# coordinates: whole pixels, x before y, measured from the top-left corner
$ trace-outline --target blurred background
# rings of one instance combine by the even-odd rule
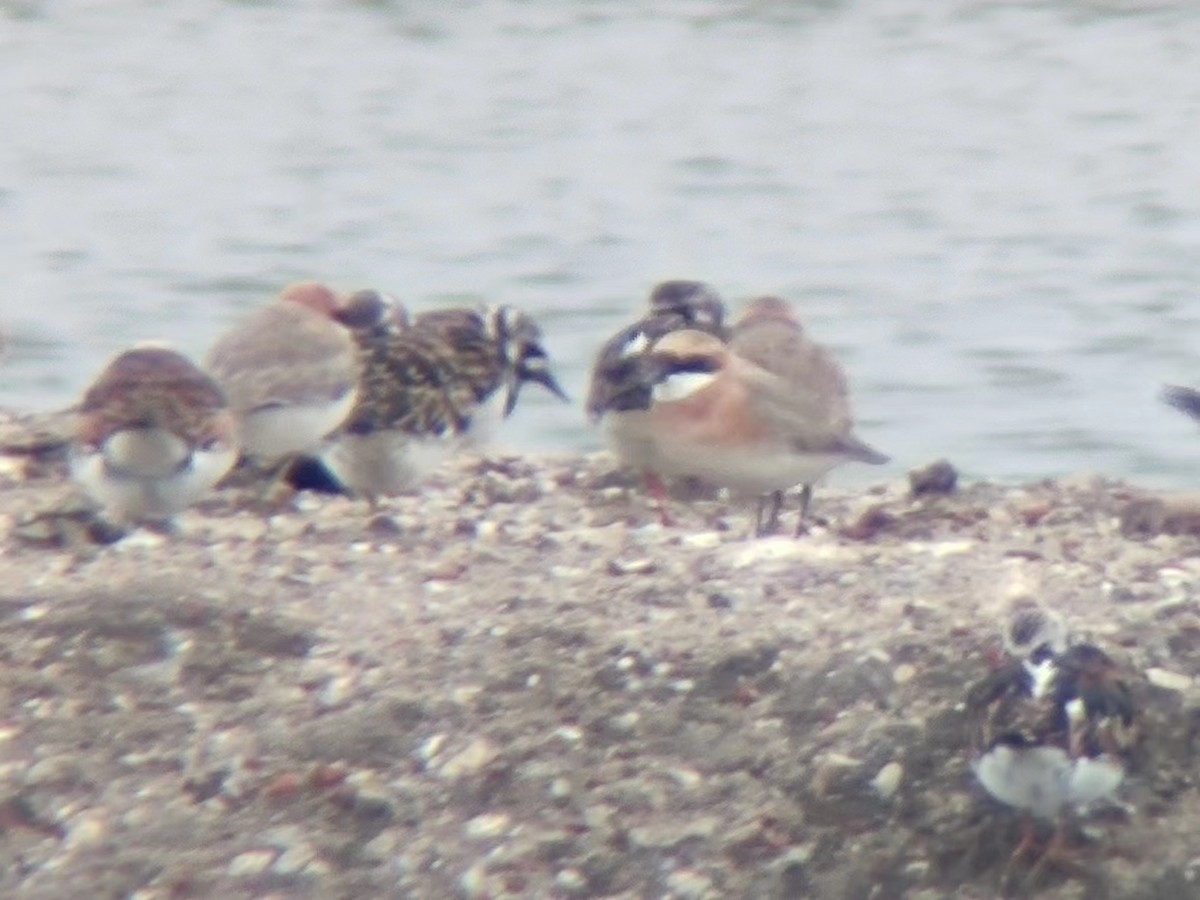
[[[769,1],[294,2],[0,0],[0,323],[10,342],[0,369],[0,406],[37,411],[72,403],[108,357],[137,339],[164,338],[199,358],[220,330],[293,278],[321,278],[340,288],[381,287],[417,308],[484,299],[518,304],[538,315],[565,387],[581,402],[592,357],[605,336],[639,313],[652,284],[667,277],[704,278],[731,300],[769,291],[793,300],[814,334],[837,351],[852,382],[862,437],[894,457],[895,472],[944,454],[971,475],[1012,481],[1089,470],[1162,487],[1200,485],[1200,433],[1156,398],[1163,382],[1200,383],[1200,7],[1190,2]],[[556,452],[599,447],[580,410],[529,390],[503,438],[511,449]],[[833,479],[845,483],[881,476],[876,469],[845,467]]]

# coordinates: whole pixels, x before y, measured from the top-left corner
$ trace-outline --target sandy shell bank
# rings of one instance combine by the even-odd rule
[[[1149,736],[1115,806],[1080,820],[1083,869],[1050,871],[1034,886],[1008,880],[1009,893],[1068,898],[1200,898],[1200,687],[1200,545],[1183,507],[1144,500],[1132,487],[1088,477],[1009,488],[980,484],[914,498],[906,481],[861,492],[818,491],[816,509],[830,524],[802,538],[748,539],[749,512],[712,501],[677,505],[678,525],[661,528],[628,476],[601,458],[466,461],[446,470],[423,496],[393,500],[378,515],[343,497],[302,496],[297,509],[267,517],[236,508],[228,491],[183,517],[177,538],[139,532],[111,546],[47,547],[29,529],[62,486],[13,464],[0,475],[0,895],[7,897],[282,898],[723,897],[996,897],[1020,823],[972,783],[961,704],[966,686],[989,669],[999,613],[1015,595],[1034,594],[1131,668]]]

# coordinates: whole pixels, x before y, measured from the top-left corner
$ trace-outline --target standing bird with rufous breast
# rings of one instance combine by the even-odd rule
[[[671,524],[648,410],[652,399],[652,386],[645,376],[645,366],[654,343],[670,332],[689,329],[710,333],[723,342],[727,337],[724,303],[712,287],[699,280],[671,280],[658,283],[651,292],[646,313],[637,321],[623,328],[604,343],[593,366],[585,407],[589,420],[599,426],[608,444],[622,463],[641,471],[648,491],[655,501],[663,525]]]
[[[641,371],[650,392],[646,433],[653,446],[656,467],[663,474],[695,476],[713,485],[761,497],[754,533],[764,535],[775,528],[784,491],[802,484],[800,533],[804,526],[814,483],[834,467],[850,460],[882,465],[889,460],[854,435],[845,376],[826,350],[809,340],[785,303],[775,297],[752,300],[734,327],[728,344],[712,334],[688,329],[668,333],[651,346]]]

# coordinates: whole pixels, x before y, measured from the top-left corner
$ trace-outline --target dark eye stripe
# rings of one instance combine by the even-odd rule
[[[716,361],[710,357],[702,356],[694,356],[690,357],[674,357],[665,361],[664,367],[668,374],[683,373],[708,373],[715,372],[718,367]]]

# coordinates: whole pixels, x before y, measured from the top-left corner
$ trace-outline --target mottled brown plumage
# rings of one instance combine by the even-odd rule
[[[72,476],[112,519],[122,522],[146,520],[167,521],[207,493],[232,466],[238,453],[238,436],[235,421],[216,382],[182,355],[161,346],[140,345],[115,357],[86,392],[78,408],[75,434],[68,454]]]
[[[367,338],[359,334],[363,370],[359,400],[341,430],[357,434],[386,429],[402,432],[414,436],[451,437],[466,431],[470,421],[470,413],[476,401],[475,384],[456,370],[454,357],[441,345],[425,336],[408,331],[396,331]]]
[[[568,400],[550,369],[548,355],[543,345],[541,329],[525,311],[506,305],[495,305],[490,307],[437,310],[420,314],[413,319],[412,331],[430,336],[448,348],[456,361],[455,367],[473,394],[477,406],[488,404],[495,398],[502,403],[499,416],[506,417],[513,412],[522,388],[527,383],[538,383],[564,402]],[[502,388],[503,396],[496,393]]]
[[[322,454],[324,464],[348,491],[374,501],[378,496],[399,493],[414,486],[461,444],[477,402],[474,379],[458,371],[453,349],[433,332],[413,329],[404,308],[396,301],[374,292],[360,292],[348,301],[338,318],[349,326],[358,348],[361,372],[359,398],[342,428]]]
[[[1072,758],[1105,754],[1125,755],[1136,745],[1138,729],[1131,689],[1112,659],[1092,644],[1076,644],[1058,655],[1049,655],[1047,650],[1034,655],[1032,660],[1010,659],[968,691],[966,706],[972,728],[974,745],[981,754],[1001,741],[1024,746],[1054,746],[1066,751]],[[1072,717],[1067,707],[1075,701],[1081,702],[1083,716]]]
[[[674,280],[660,283],[651,292],[648,311],[642,318],[617,332],[601,348],[593,365],[585,407],[590,420],[600,422],[614,413],[613,418],[620,419],[622,413],[635,413],[650,406],[650,392],[640,368],[651,346],[669,332],[687,329],[705,331],[725,341],[729,335],[724,323],[725,310],[722,300],[710,286],[699,281]],[[625,447],[619,435],[612,435],[615,450],[621,458],[638,456],[634,447]],[[636,459],[629,459],[630,464],[641,465]]]
[[[99,446],[116,431],[133,427],[166,429],[191,446],[202,446],[214,440],[230,441],[233,436],[233,424],[224,395],[214,381],[181,354],[163,347],[142,346],[122,353],[111,362],[86,392],[78,408],[76,439],[82,445]]]
[[[442,360],[451,376],[446,379],[445,388],[450,394],[453,405],[468,421],[473,411],[502,388],[511,366],[505,355],[505,349],[489,331],[484,315],[473,309],[450,309],[424,312],[414,317],[412,327],[414,338],[424,349],[425,355]]]

